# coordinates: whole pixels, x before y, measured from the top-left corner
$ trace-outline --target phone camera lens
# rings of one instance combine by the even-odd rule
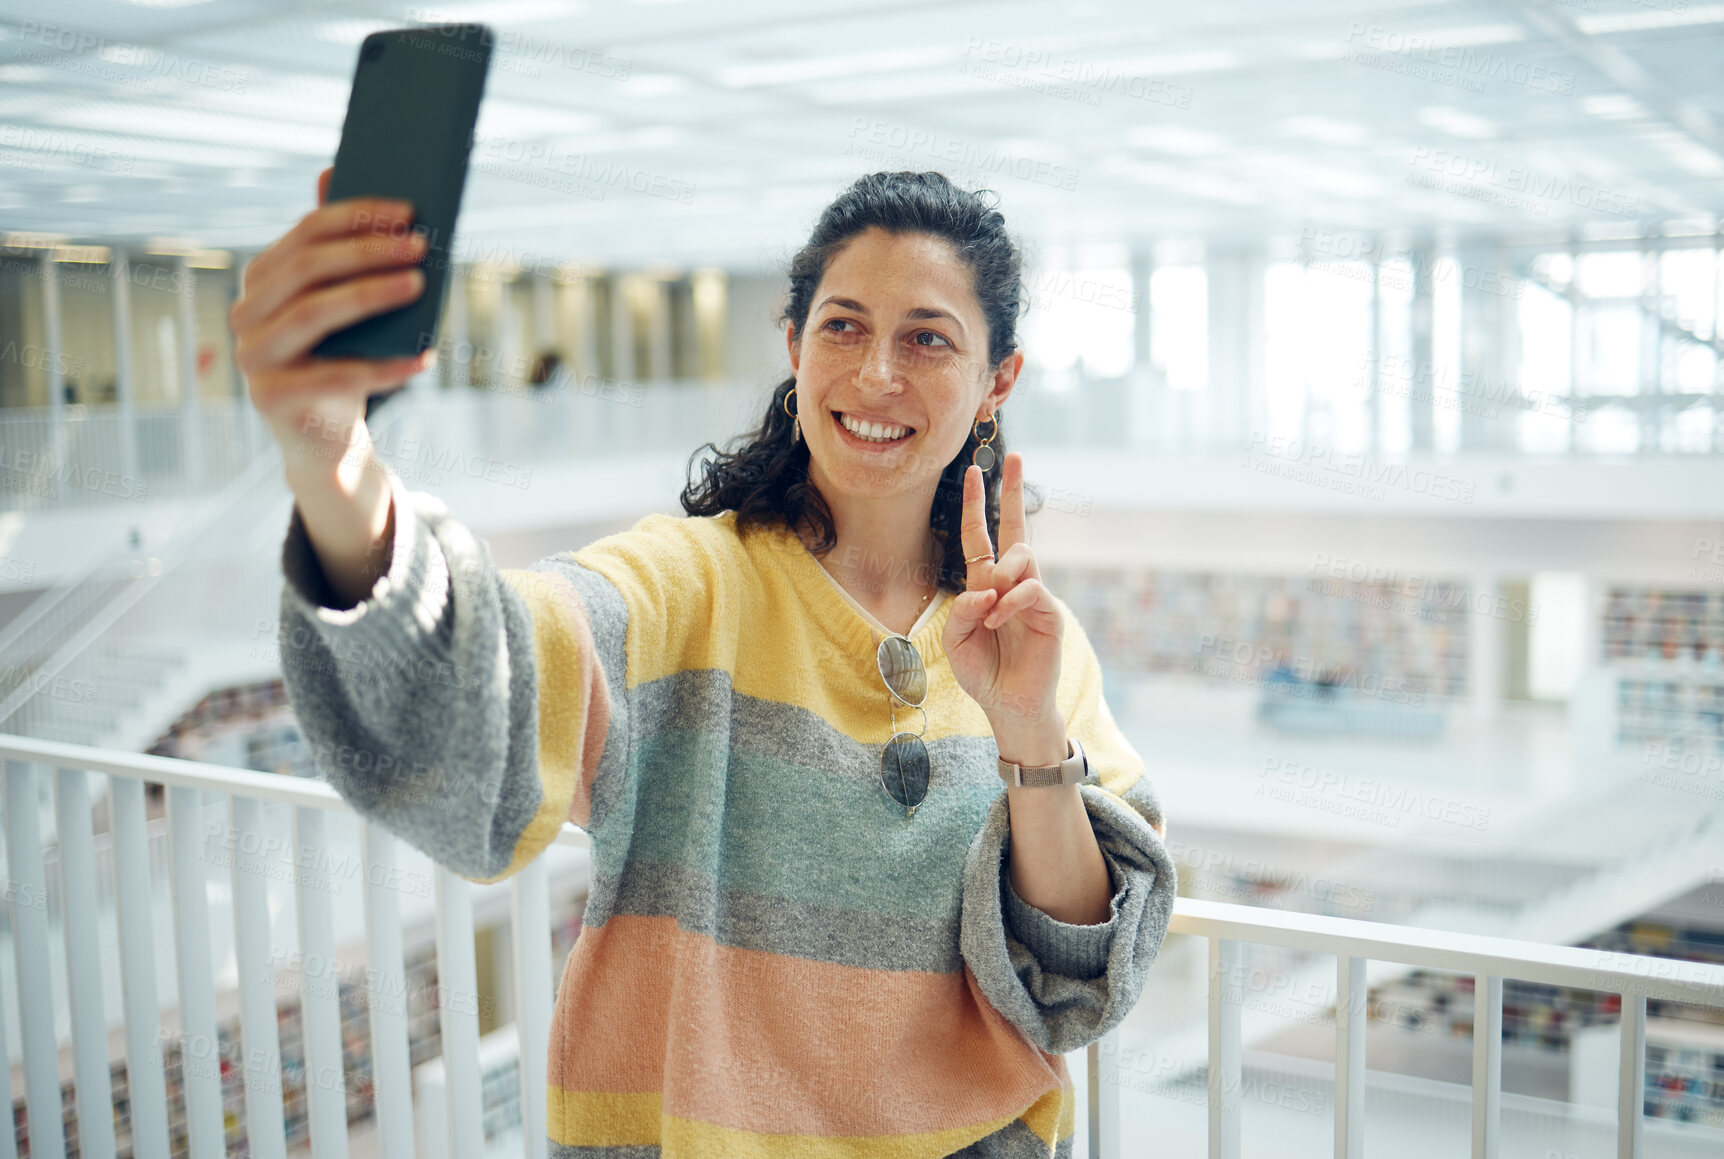
[[[373,40],[365,45],[362,55],[364,60],[373,61],[381,57],[384,51],[384,45],[381,41]]]

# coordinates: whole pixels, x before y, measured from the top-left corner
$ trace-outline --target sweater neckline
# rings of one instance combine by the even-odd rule
[[[780,554],[788,560],[785,570],[802,595],[816,608],[837,604],[843,608],[842,614],[822,618],[823,624],[842,644],[871,661],[881,636],[891,633],[860,605],[825,568],[791,528],[779,523],[774,530],[782,550]],[[931,607],[923,610],[908,636],[927,665],[931,665],[944,654],[940,638],[953,605],[953,594],[942,587]]]

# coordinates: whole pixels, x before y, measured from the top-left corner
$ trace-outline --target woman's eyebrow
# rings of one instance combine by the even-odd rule
[[[908,318],[920,320],[947,319],[962,333],[966,330],[960,319],[948,311],[930,307],[913,307],[905,313]],[[836,306],[868,317],[872,314],[864,304],[852,299],[833,295],[823,299],[815,309],[815,313],[829,305]]]

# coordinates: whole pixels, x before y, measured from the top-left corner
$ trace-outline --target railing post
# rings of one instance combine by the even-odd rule
[[[296,893],[302,979],[300,1005],[310,1149],[317,1159],[348,1159],[345,1075],[340,1019],[340,984],[343,976],[335,961],[332,897],[321,870],[299,871]],[[300,806],[295,808],[293,846],[296,865],[313,860],[327,848],[323,810]]]
[[[114,1154],[116,1147],[111,1081],[108,1058],[108,1024],[103,1001],[102,956],[98,931],[94,848],[87,774],[81,769],[62,768],[57,771],[56,799],[63,926],[74,1046],[79,1151],[83,1155]]]
[[[201,400],[197,360],[197,312],[196,307],[197,275],[189,263],[189,255],[182,254],[175,258],[176,300],[177,312],[175,329],[180,398],[180,420],[183,440],[182,480],[195,493],[204,479],[206,423]]]
[[[151,865],[143,782],[134,778],[115,775],[109,777],[113,823],[115,892],[125,1025],[127,1081],[135,1159],[170,1159],[166,1090],[162,1055],[160,1000],[157,982]]]
[[[435,871],[437,967],[440,1039],[445,1078],[450,1152],[457,1156],[480,1155],[484,1152],[482,1081],[478,1065],[477,981],[474,948],[474,926],[469,882],[439,864]]]
[[[191,1155],[196,1159],[220,1159],[227,1153],[220,1089],[220,1063],[215,1015],[204,842],[202,790],[174,785],[167,789],[171,837],[180,1023],[180,1061]]]
[[[363,823],[363,856],[366,872],[365,905],[371,988],[368,996],[376,1119],[380,1154],[384,1159],[413,1159],[415,1151],[403,937],[399,900],[394,882],[395,837],[377,823],[368,820]]]
[[[1473,1029],[1472,1159],[1496,1159],[1500,1140],[1500,1114],[1503,978],[1494,975],[1475,974],[1475,1005]]]
[[[239,982],[242,1059],[248,1152],[258,1159],[286,1159],[286,1146],[274,972],[270,945],[267,845],[263,833],[261,800],[230,793],[230,829],[233,847],[231,870],[235,951]]]
[[[1337,954],[1335,1097],[1335,1159],[1363,1159],[1367,1006],[1366,959]]]
[[[512,916],[514,939],[515,999],[514,1019],[517,1027],[524,1159],[546,1159],[548,1122],[547,1101],[548,1048],[553,994],[547,864],[542,853],[512,878]]]
[[[19,1016],[31,1154],[33,1158],[65,1156],[53,995],[50,972],[46,877],[41,845],[36,768],[30,762],[6,761],[5,793],[7,850],[10,885],[9,906],[16,966]]]
[[[1087,1048],[1087,1074],[1089,1159],[1118,1159],[1121,1147],[1120,1132],[1120,1089],[1118,1077],[1120,1054],[1119,1029],[1115,1028]]]
[[[1208,1159],[1240,1159],[1240,1105],[1237,1095],[1241,1088],[1242,1066],[1240,1011],[1242,996],[1240,973],[1242,958],[1240,944],[1232,939],[1210,938],[1210,985],[1208,999],[1209,1046],[1208,1069]]]
[[[1646,1048],[1646,995],[1623,994],[1621,1006],[1617,1152],[1619,1159],[1639,1159],[1642,1152]]]
[[[17,1145],[15,1125],[10,1121],[5,1124],[6,1129],[0,1130],[0,1159],[17,1159]],[[4,1001],[0,999],[0,1041],[7,1041]],[[7,1111],[9,1120],[14,1113],[12,1109],[10,1082],[7,1091]],[[0,777],[4,776],[3,762],[0,762]]]
[[[114,247],[109,268],[112,309],[112,338],[115,355],[116,397],[116,415],[120,452],[120,468],[123,478],[136,479],[139,473],[138,437],[131,330],[132,320],[129,259],[123,249]]]

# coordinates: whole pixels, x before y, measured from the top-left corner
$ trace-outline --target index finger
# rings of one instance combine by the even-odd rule
[[[967,561],[979,555],[984,557],[966,565],[966,586],[968,590],[981,590],[991,586],[987,580],[996,559],[986,523],[984,479],[980,467],[973,464],[965,468],[962,517],[960,526],[963,555]]]

